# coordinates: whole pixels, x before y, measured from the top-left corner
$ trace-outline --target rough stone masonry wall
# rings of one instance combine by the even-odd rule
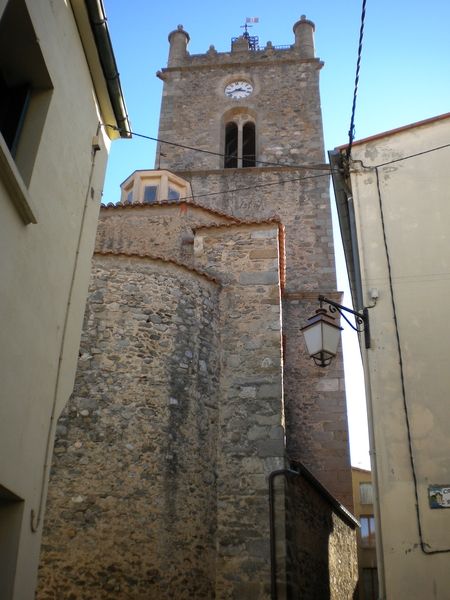
[[[301,476],[289,477],[287,484],[288,508],[288,544],[289,552],[288,575],[288,597],[306,600],[352,600],[355,596],[358,577],[356,542],[356,523],[338,509],[308,480]]]
[[[318,75],[323,64],[316,58],[302,59],[296,48],[274,49],[269,46],[260,51],[221,53],[211,50],[205,54],[178,56],[178,65],[163,70],[161,77],[164,81],[159,138],[218,153],[224,152],[224,122],[237,116],[247,114],[255,121],[257,159],[281,166],[258,163],[256,168],[222,169],[224,158],[162,144],[159,148],[165,156],[157,156],[162,167],[176,171],[191,182],[194,196],[199,194],[203,203],[244,219],[260,219],[278,215],[286,229],[286,292],[296,297],[285,296],[283,302],[283,325],[286,353],[284,377],[288,451],[291,457],[304,462],[339,499],[351,508],[351,481],[345,399],[341,358],[334,372],[322,373],[307,357],[299,329],[318,306],[305,293],[316,290],[327,295],[336,290],[328,173],[323,167],[324,151]],[[230,81],[242,79],[253,82],[253,92],[248,98],[236,101],[224,96],[224,87]],[[301,169],[294,166],[311,165],[317,168]]]
[[[241,218],[281,216],[286,228],[287,280],[287,294],[294,293],[292,298],[285,297],[283,314],[285,345],[284,378],[287,444],[289,458],[301,461],[319,477],[324,485],[351,510],[352,506],[350,464],[343,367],[341,354],[328,369],[318,369],[306,355],[300,329],[317,308],[318,291],[333,295],[335,287],[331,226],[328,207],[328,178],[297,181],[261,188],[257,186],[305,176],[305,172],[273,169],[236,169],[232,182],[227,171],[189,173],[193,190],[217,191],[222,189],[224,193],[201,199],[213,209],[227,212]],[[102,210],[97,242],[97,250],[117,250],[154,253],[193,264],[192,244],[183,242],[192,236],[192,228],[198,225],[231,222],[226,217],[213,214],[193,206],[168,205],[107,208]],[[225,190],[246,186],[245,194]]]
[[[343,363],[340,354],[328,369],[317,368],[306,353],[301,328],[318,307],[317,296],[322,293],[339,301],[341,297],[336,297],[336,285],[331,217],[329,205],[329,179],[324,177],[296,181],[301,177],[318,175],[311,171],[268,169],[234,169],[232,178],[228,170],[182,174],[190,178],[193,191],[214,192],[222,190],[222,194],[202,198],[203,203],[243,219],[279,217],[285,227],[286,249],[286,287],[283,302],[283,333],[285,342],[284,379],[287,449],[290,458],[304,463],[340,501],[351,510],[353,506]],[[245,187],[245,191],[227,191]],[[280,183],[290,179],[295,181]]]
[[[164,69],[163,74],[164,84],[159,132],[159,139],[178,142],[185,145],[219,153],[224,152],[224,120],[240,112],[249,114],[255,118],[256,128],[257,156],[259,160],[290,165],[307,164],[323,162],[324,158],[321,112],[318,81],[322,63],[317,59],[301,59],[294,54],[278,51],[270,54],[249,52],[230,55],[229,61],[221,61],[211,55],[201,65],[198,57],[193,61],[187,59],[181,67]],[[161,169],[178,170],[217,169],[224,167],[222,157],[161,144],[158,148],[156,160]],[[237,79],[245,79],[253,82],[254,92],[250,97],[237,103],[224,95],[225,84]],[[165,156],[158,157],[160,149]]]
[[[224,169],[211,172],[207,171],[177,172],[191,181],[194,198],[198,194],[207,194],[200,198],[202,204],[241,219],[254,221],[267,219],[275,216],[279,217],[285,228],[286,260],[286,291],[311,290],[329,290],[336,289],[336,282],[331,215],[329,203],[329,176],[311,179],[307,177],[315,177],[318,172],[295,169],[255,168],[244,169]]]
[[[193,227],[201,225],[233,222],[233,219],[222,216],[185,203],[174,203],[164,205],[118,205],[111,207],[102,207],[98,227],[96,241],[96,252],[106,252],[110,251],[141,254],[161,257],[178,261],[188,265],[192,264]]]
[[[38,598],[57,600],[147,599],[164,600],[214,597],[216,510],[216,447],[218,431],[218,286],[205,278],[173,265],[146,259],[96,255],[85,318],[78,373],[74,393],[58,424],[44,533]]]
[[[216,598],[222,600],[262,600],[270,597],[270,559],[268,485],[267,478],[270,472],[284,466],[283,393],[282,389],[281,314],[279,279],[278,229],[275,224],[248,226],[235,226],[197,229],[194,244],[196,266],[218,275],[223,283],[220,299],[221,359],[219,426],[217,469],[217,544],[218,552]]]
[[[306,355],[301,328],[318,308],[317,293],[301,292],[284,301],[283,324],[287,333],[285,337],[285,409],[287,429],[287,446],[289,458],[303,463],[339,501],[352,511],[353,507],[346,404],[344,371],[341,351],[327,368],[319,368]],[[327,296],[339,302],[342,300],[339,294],[326,292]]]

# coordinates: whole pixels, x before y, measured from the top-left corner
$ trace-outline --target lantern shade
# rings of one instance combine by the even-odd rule
[[[322,308],[316,311],[316,314],[308,319],[308,324],[301,329],[304,336],[308,352],[318,366],[324,367],[329,365],[332,359],[336,355],[340,337],[340,333],[343,328],[336,324],[335,318]]]

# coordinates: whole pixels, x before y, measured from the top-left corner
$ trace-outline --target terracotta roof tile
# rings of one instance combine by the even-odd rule
[[[193,232],[200,229],[216,228],[215,229],[221,228],[234,227],[242,225],[247,226],[260,225],[269,224],[267,225],[275,224],[278,226],[282,225],[280,218],[275,216],[266,219],[256,220],[247,220],[236,218],[234,222],[230,223],[216,224],[211,224],[199,225],[193,228]]]
[[[108,203],[107,205],[101,204],[103,210],[115,209],[123,209],[127,210],[137,208],[147,208],[165,206],[172,206],[182,208],[188,206],[194,207],[228,219],[231,223],[204,225],[192,228],[194,232],[199,229],[229,227],[242,225],[245,226],[254,226],[268,224],[277,224],[279,231],[279,259],[280,281],[282,292],[285,288],[286,274],[285,231],[285,228],[279,217],[275,215],[266,219],[256,220],[250,220],[240,219],[231,215],[194,202],[180,201],[165,201],[149,204],[138,203],[126,204],[120,204]],[[125,256],[133,256],[165,261],[184,267],[217,282],[218,281],[207,274],[172,260],[161,257],[144,254],[130,253],[123,252],[119,253],[109,252],[96,252],[96,254],[121,254]]]
[[[221,285],[220,280],[203,271],[174,260],[155,255],[144,253],[129,252],[123,251],[119,252],[111,251],[95,251],[93,255],[108,256],[120,256],[128,258],[138,258],[147,259],[153,261],[158,261],[174,265],[201,276],[217,284]]]
[[[186,207],[191,207],[203,210],[210,213],[226,218],[234,222],[239,220],[235,217],[222,211],[205,206],[196,202],[184,200],[177,200],[173,201],[169,200],[163,200],[163,201],[146,204],[139,202],[134,202],[130,204],[110,203],[100,205],[102,210],[118,209],[127,210],[139,208],[144,208],[149,209],[162,206],[177,207],[181,208]]]

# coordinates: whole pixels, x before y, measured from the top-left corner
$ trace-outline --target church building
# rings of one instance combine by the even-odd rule
[[[350,598],[356,575],[351,475],[342,358],[327,369],[320,369],[308,358],[300,330],[317,307],[319,293],[338,301],[329,196],[329,167],[325,163],[318,76],[323,64],[314,54],[314,24],[303,16],[295,24],[293,45],[260,47],[258,39],[246,33],[232,40],[231,51],[219,52],[211,45],[205,54],[191,55],[188,51],[189,34],[180,26],[169,34],[169,65],[156,74],[164,82],[155,170],[134,171],[122,184],[120,203],[104,205],[101,210],[75,390],[58,424],[46,518],[39,598],[51,598],[56,589],[68,598],[240,599],[292,598],[296,584],[293,564],[308,571],[310,581],[321,570],[303,557],[295,507],[301,505],[310,527],[326,527],[323,564],[339,573],[345,589],[336,598]],[[291,480],[301,473],[307,487],[295,490]],[[324,593],[301,597],[324,598],[332,583],[323,576]],[[318,518],[323,503],[332,516]],[[332,554],[346,536],[346,550]]]

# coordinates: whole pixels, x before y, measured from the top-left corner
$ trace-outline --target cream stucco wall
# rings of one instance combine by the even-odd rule
[[[0,597],[5,600],[34,598],[47,481],[56,421],[72,390],[102,186],[110,142],[98,125],[102,119],[76,21],[70,3],[27,0],[26,5],[53,87],[47,112],[29,181],[24,182],[15,167],[0,170],[0,250],[1,272],[0,314],[2,322],[0,352],[0,561]],[[15,188],[24,190],[33,209],[36,223],[31,223],[19,213]],[[3,165],[12,161],[4,142],[1,149]],[[92,139],[97,133],[100,149],[95,154],[92,150]],[[0,2],[0,19],[6,3]]]
[[[351,184],[355,213],[363,291],[366,306],[371,304],[369,289],[377,288],[379,296],[375,307],[370,309],[371,347],[364,355],[375,462],[373,466],[378,483],[380,529],[387,599],[448,599],[448,563],[450,556],[450,509],[430,509],[427,487],[431,484],[450,485],[450,420],[448,350],[450,323],[447,314],[450,291],[450,147],[396,162],[392,161],[446,145],[450,138],[450,115],[446,116],[355,144],[352,151]],[[419,508],[416,512],[416,487]]]

